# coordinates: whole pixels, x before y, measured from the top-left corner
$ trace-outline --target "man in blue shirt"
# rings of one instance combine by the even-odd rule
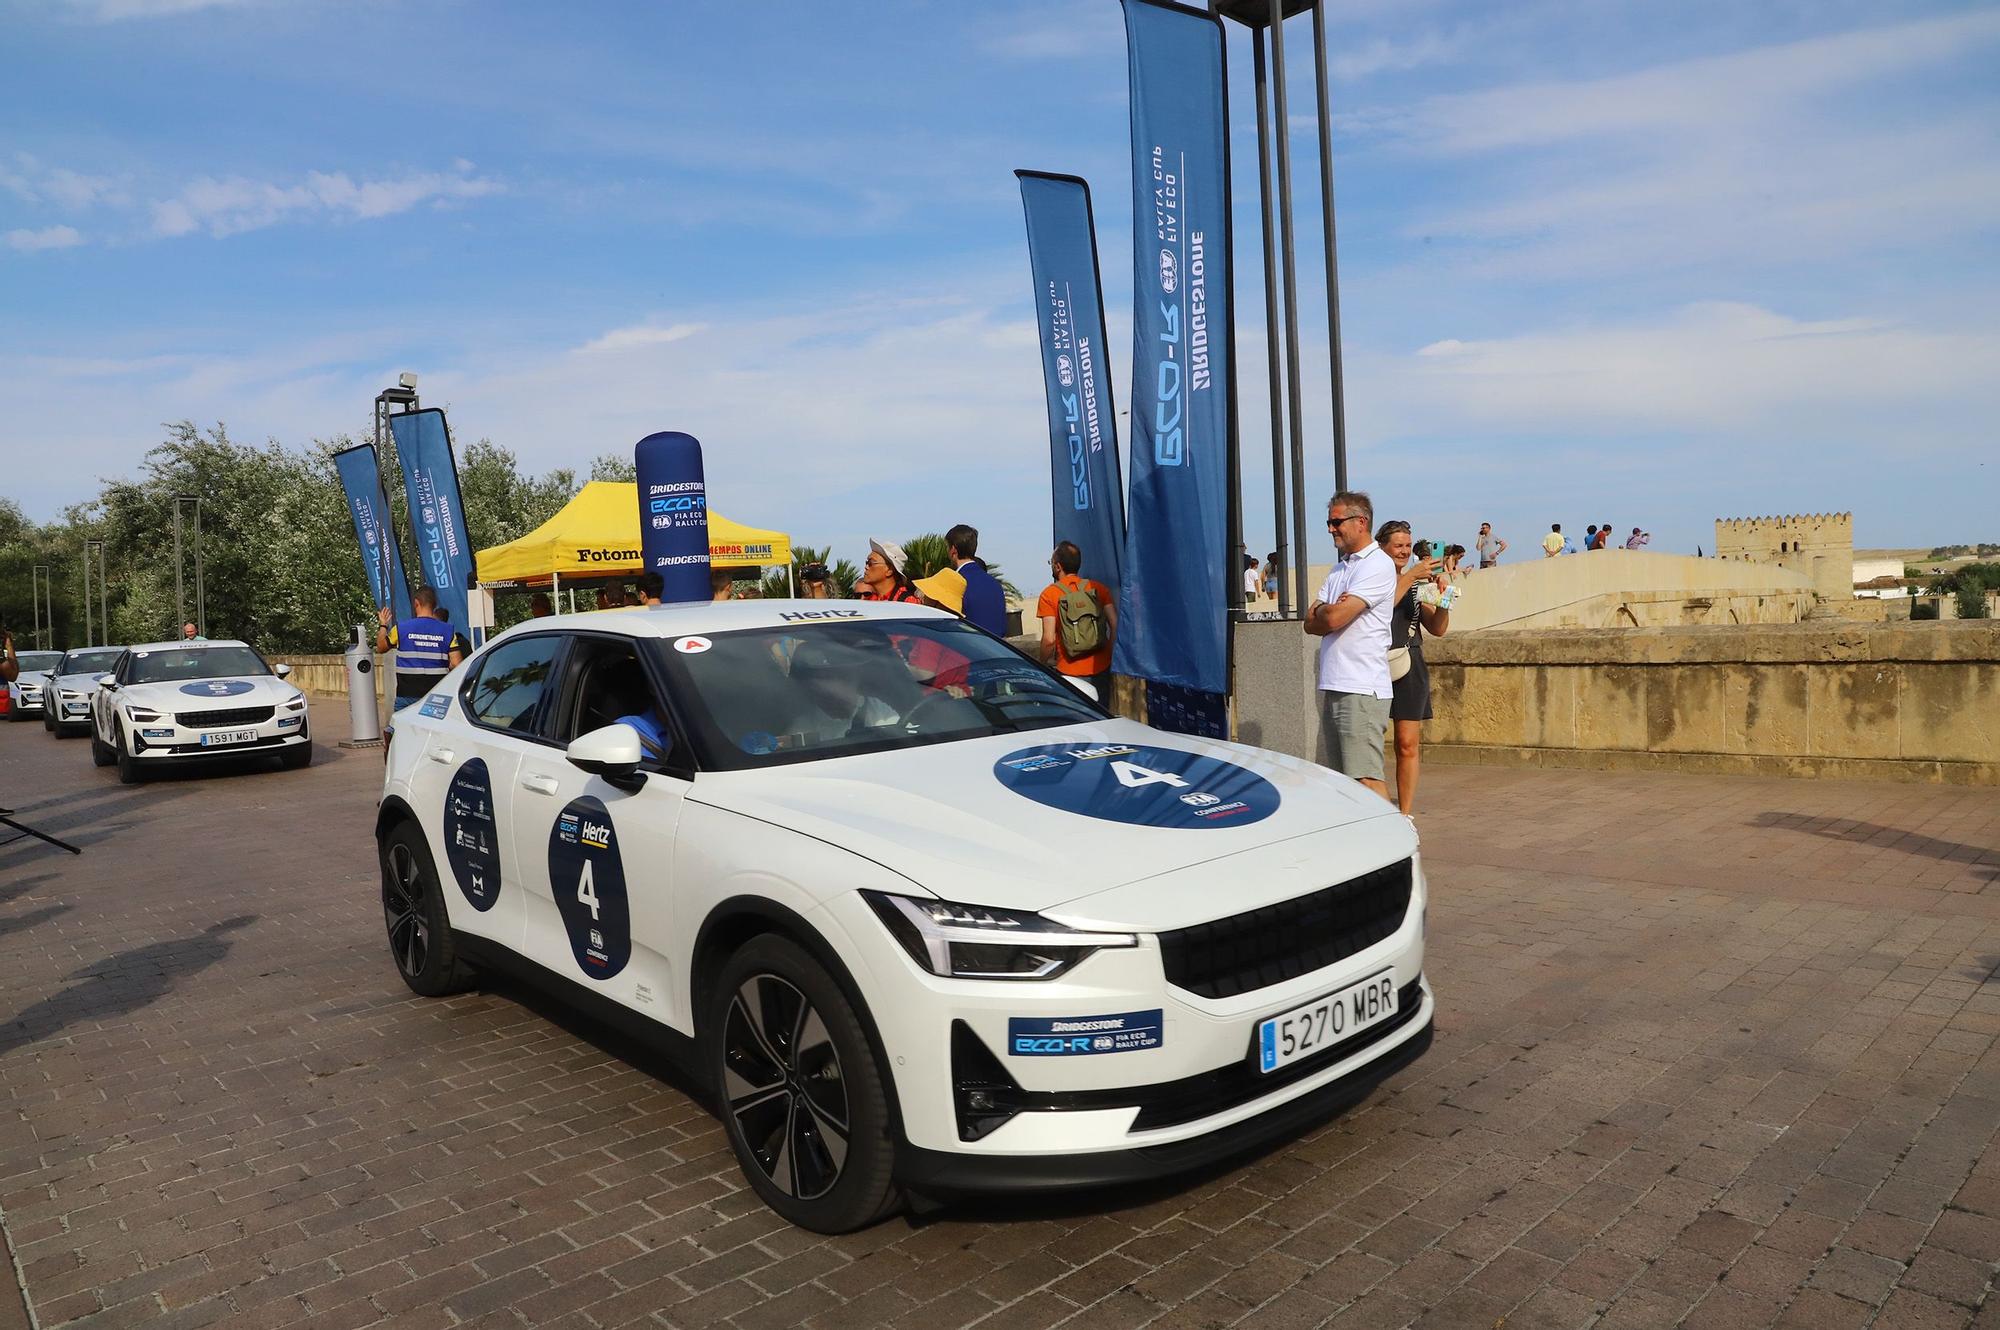
[[[413,616],[391,626],[389,609],[383,606],[378,612],[379,625],[376,646],[378,654],[395,650],[396,694],[392,708],[398,711],[421,700],[463,661],[463,650],[451,627],[439,617],[436,592],[428,587],[421,587],[412,595]]]
[[[1005,595],[1000,583],[988,572],[984,563],[976,558],[978,531],[970,526],[962,523],[952,527],[945,535],[952,567],[965,579],[963,618],[997,637],[1006,634],[1006,614]]]

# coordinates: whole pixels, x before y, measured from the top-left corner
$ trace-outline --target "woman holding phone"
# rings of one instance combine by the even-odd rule
[[[1423,632],[1442,637],[1448,629],[1449,611],[1446,607],[1420,604],[1416,588],[1425,581],[1442,584],[1441,564],[1428,541],[1413,548],[1410,525],[1402,521],[1389,521],[1376,532],[1376,540],[1399,570],[1390,636],[1393,699],[1390,712],[1394,737],[1397,805],[1402,814],[1412,814],[1420,764],[1421,724],[1432,717],[1430,687],[1422,650]],[[1407,652],[1407,663],[1398,674],[1397,652]]]

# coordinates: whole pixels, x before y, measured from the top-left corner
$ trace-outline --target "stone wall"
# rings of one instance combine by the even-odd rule
[[[1815,605],[1815,592],[1808,573],[1771,564],[1616,549],[1550,558],[1535,557],[1465,574],[1463,600],[1451,616],[1454,633],[1502,628],[1624,628],[1800,622]]]
[[[1575,631],[1480,633],[1426,641],[1437,718],[1426,727],[1425,753],[1433,761],[1839,776],[2000,785],[2000,623],[1906,623],[1873,625],[1817,622],[1736,629],[1645,629],[1613,634]]]
[[[310,694],[345,697],[347,690],[344,657],[340,655],[289,655],[269,657],[272,664],[287,663],[292,667],[291,682]]]

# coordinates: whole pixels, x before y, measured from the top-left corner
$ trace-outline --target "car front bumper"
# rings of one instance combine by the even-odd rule
[[[44,695],[41,689],[30,690],[23,688],[17,693],[13,701],[14,708],[22,714],[41,715],[44,708]]]
[[[257,724],[209,727],[181,726],[169,718],[151,724],[120,717],[129,738],[129,752],[134,759],[146,762],[192,761],[282,750],[310,742],[304,713],[281,713]],[[203,737],[222,731],[238,732],[254,730],[254,739],[224,744],[203,744]]]
[[[939,978],[917,966],[860,898],[838,897],[822,908],[840,933],[881,1042],[908,1146],[900,1172],[914,1187],[1041,1188],[1155,1175],[1247,1150],[1360,1094],[1428,1047],[1436,1001],[1423,977],[1426,890],[1415,865],[1407,908],[1392,934],[1330,965],[1236,996],[1209,999],[1168,983],[1157,938],[1141,934],[1138,947],[1100,950],[1056,980],[1028,982]],[[1260,1023],[1362,982],[1391,976],[1398,998],[1395,1014],[1267,1074],[1255,1057]],[[1157,1023],[1157,1038],[1149,1045],[1055,1056],[1017,1052],[1020,1023],[1061,1022],[1073,1029],[1119,1014]]]

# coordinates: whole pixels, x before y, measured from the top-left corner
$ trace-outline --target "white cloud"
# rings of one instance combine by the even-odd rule
[[[611,330],[577,349],[577,354],[615,353],[672,343],[692,336],[701,331],[705,325],[695,323],[683,323],[664,326],[641,325]]]
[[[1913,104],[1924,80],[1950,76],[1949,65],[1990,58],[2000,39],[2000,11],[1989,10],[1752,49],[1589,80],[1535,83],[1430,98],[1411,109],[1344,122],[1348,130],[1382,136],[1406,150],[1455,162],[1441,198],[1412,217],[1406,232],[1470,245],[1449,253],[1490,271],[1551,277],[1606,270],[1658,269],[1670,263],[1783,264],[1910,246],[1935,237],[1974,235],[2000,221],[2000,146],[1990,93],[1945,112]]]
[[[2000,408],[2000,335],[1917,329],[1877,318],[1800,319],[1745,303],[1702,301],[1649,321],[1592,324],[1494,339],[1443,339],[1420,348],[1412,358],[1376,359],[1359,381],[1401,432],[1469,431],[1488,436],[1519,431],[1581,437],[1668,431],[1719,438],[1771,437],[1794,447],[1813,438],[1852,437],[1859,413],[1882,420],[1940,400],[1974,415]]]
[[[6,232],[5,240],[9,247],[19,251],[32,251],[67,248],[82,245],[85,239],[75,228],[65,225],[56,225],[36,230],[16,229]]]
[[[0,163],[0,186],[27,202],[51,205],[70,211],[80,211],[98,204],[121,205],[129,200],[123,185],[113,177],[85,174],[63,167],[49,167],[31,154],[18,152],[13,155],[11,164]]]
[[[101,22],[112,22],[133,19],[150,19],[190,13],[213,8],[233,8],[249,4],[254,0],[67,0],[70,8],[88,18]]]
[[[403,212],[424,203],[438,204],[499,193],[500,182],[473,174],[471,162],[457,161],[450,172],[415,173],[391,179],[356,181],[345,173],[310,172],[302,183],[283,185],[237,177],[196,179],[174,197],[153,203],[153,231],[169,238],[204,231],[219,238],[299,218],[324,217],[371,219]]]

